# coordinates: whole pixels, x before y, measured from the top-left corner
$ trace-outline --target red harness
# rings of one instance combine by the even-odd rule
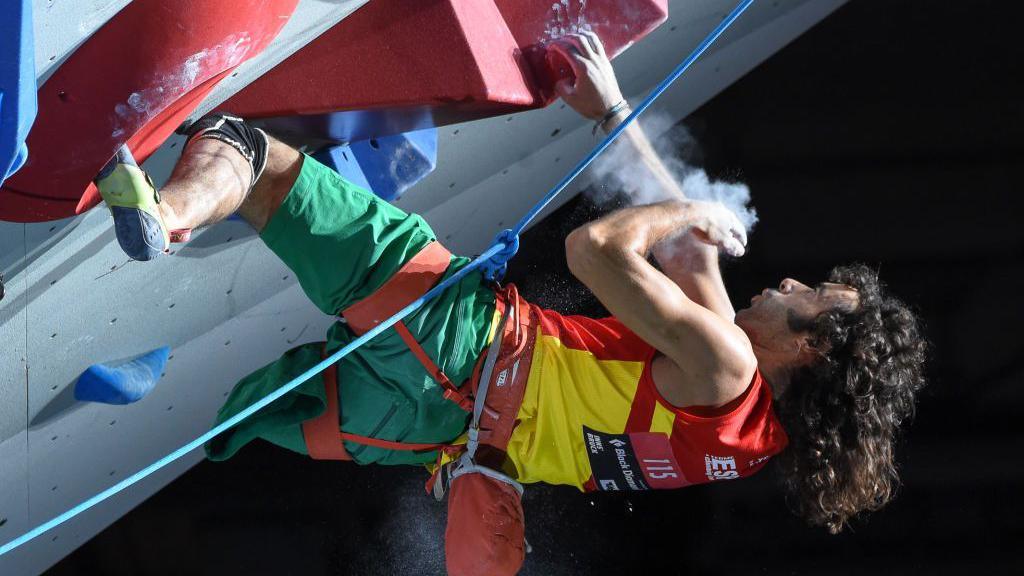
[[[496,305],[498,314],[504,314],[509,306],[513,307],[501,335],[496,335],[492,344],[500,346],[500,353],[492,374],[485,409],[481,418],[480,442],[502,452],[506,449],[525,390],[535,336],[532,319],[528,305],[520,299],[513,284],[496,292]],[[451,254],[439,242],[431,242],[401,267],[399,271],[369,297],[346,308],[340,314],[356,335],[361,335],[399,311],[424,294],[441,279],[449,265]],[[302,423],[303,432],[309,454],[313,459],[352,460],[344,446],[345,441],[391,450],[418,451],[446,450],[458,451],[459,447],[444,443],[408,443],[384,440],[340,431],[337,370],[332,364],[323,374],[327,407],[321,415]],[[468,412],[473,408],[473,396],[478,389],[484,354],[478,360],[472,378],[461,387],[456,386],[420,346],[403,322],[399,321],[393,327],[431,377],[445,390],[444,397]]]

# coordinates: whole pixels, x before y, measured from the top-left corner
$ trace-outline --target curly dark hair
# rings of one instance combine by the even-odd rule
[[[819,360],[797,371],[778,401],[777,412],[791,442],[778,459],[790,506],[811,524],[824,526],[835,535],[858,513],[879,509],[892,498],[899,480],[893,451],[900,423],[913,415],[916,395],[924,385],[923,366],[928,348],[916,317],[902,302],[887,294],[875,270],[860,264],[833,268],[828,281],[853,286],[859,293],[859,303],[854,310],[832,309],[806,322],[811,344],[821,355]]]

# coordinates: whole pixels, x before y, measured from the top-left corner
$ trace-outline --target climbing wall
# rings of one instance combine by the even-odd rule
[[[5,542],[118,481],[208,429],[221,399],[236,379],[298,344],[321,339],[331,320],[307,303],[290,272],[274,259],[245,224],[233,220],[203,231],[171,256],[152,263],[129,263],[117,248],[108,216],[99,208],[71,218],[31,224],[0,223],[0,266],[7,294],[0,303],[0,542]],[[498,229],[510,226],[596,143],[588,124],[557,102],[544,108],[438,128],[437,169],[395,202],[404,209],[422,213],[453,252],[479,252]],[[679,120],[842,4],[842,0],[782,0],[757,2],[655,107]],[[635,102],[672,69],[733,6],[732,0],[680,0],[669,2],[668,20],[616,59],[615,66],[625,92]],[[199,460],[194,453],[129,490],[0,559],[0,574],[31,575],[41,572]],[[83,405],[72,401],[71,386],[82,369],[97,361],[118,361],[163,345],[173,348],[164,378],[149,396],[130,406]],[[363,2],[301,0],[275,41],[259,56],[238,67],[210,92],[198,110],[213,108],[360,6]],[[38,1],[34,4],[38,79],[45,80],[79,44],[128,3],[123,1]],[[166,178],[182,143],[180,137],[171,137],[145,163],[158,182]],[[572,186],[550,210],[589,183],[585,176]]]

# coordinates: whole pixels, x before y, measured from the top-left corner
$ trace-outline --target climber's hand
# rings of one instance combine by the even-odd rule
[[[622,96],[614,71],[599,37],[592,30],[568,35],[556,40],[549,45],[548,57],[553,67],[557,68],[556,60],[560,58],[565,60],[573,71],[575,79],[562,79],[555,85],[556,93],[571,107],[583,116],[592,120],[601,120],[611,107],[623,100]]]

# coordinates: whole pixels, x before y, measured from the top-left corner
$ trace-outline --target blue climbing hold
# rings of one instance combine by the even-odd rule
[[[372,191],[371,186],[366,178],[349,145],[339,145],[323,149],[313,155],[314,159],[337,172],[347,181],[361,188]]]
[[[74,395],[76,400],[121,405],[136,402],[148,394],[155,386],[162,374],[170,353],[170,347],[161,347],[118,365],[95,364],[89,367],[79,378],[75,386]]]
[[[315,159],[335,170],[347,180],[372,192],[384,200],[391,201],[398,199],[402,194],[429,174],[435,169],[437,160],[437,131],[433,127],[396,135],[360,141],[351,144],[327,148],[314,155]]]
[[[33,32],[32,21],[32,0],[4,0],[0,25],[0,185],[27,161],[28,152],[25,141],[37,112]]]
[[[390,201],[397,199],[408,189],[432,172],[436,168],[437,154],[437,131],[434,127],[396,135],[356,142],[351,145],[352,151],[372,191],[381,198]]]

